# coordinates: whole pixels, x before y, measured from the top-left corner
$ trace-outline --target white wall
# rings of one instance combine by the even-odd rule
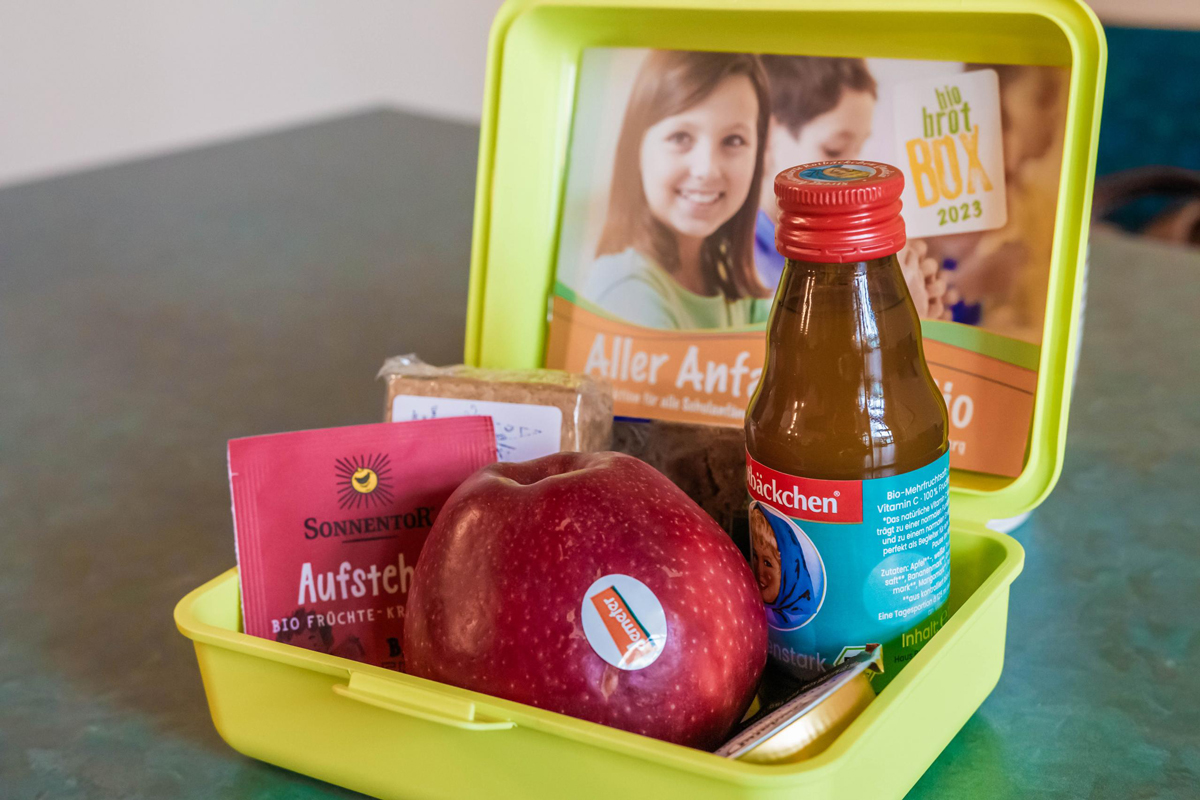
[[[481,106],[488,30],[500,0],[0,0],[0,186],[120,160],[158,153],[385,104],[456,119],[477,120]]]
[[[0,0],[0,186],[126,159],[169,151],[385,104],[456,119],[476,120],[480,112],[488,28],[501,0]],[[1091,0],[1103,17],[1122,24],[1200,27],[1200,0],[1143,0],[1132,7],[1127,0]]]
[[[1136,3],[1132,0],[1085,0],[1105,24],[1116,26],[1158,28],[1200,29],[1200,3],[1195,0],[1140,0]]]

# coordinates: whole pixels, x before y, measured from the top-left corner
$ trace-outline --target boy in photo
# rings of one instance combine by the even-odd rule
[[[779,215],[774,189],[774,176],[792,166],[810,162],[859,158],[865,141],[871,136],[878,85],[863,59],[804,56],[763,55],[761,59],[769,86],[771,114],[764,157],[765,167],[755,233],[755,263],[761,279],[772,290],[779,284],[785,260],[775,247],[775,230]],[[947,315],[944,301],[947,285],[936,260],[928,257],[925,241],[911,240],[897,256],[919,316],[926,318],[941,318]]]

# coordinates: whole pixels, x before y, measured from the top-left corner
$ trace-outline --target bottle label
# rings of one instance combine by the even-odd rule
[[[948,483],[948,453],[918,470],[884,478],[858,481],[819,480],[786,474],[762,465],[747,453],[752,564],[767,612],[771,656],[798,677],[809,679],[832,668],[845,652],[874,643],[883,644],[883,672],[875,686],[889,682],[946,621],[950,571]]]

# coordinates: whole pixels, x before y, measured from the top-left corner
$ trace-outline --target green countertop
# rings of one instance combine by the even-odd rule
[[[351,796],[347,792],[244,758],[223,744],[212,727],[191,645],[173,628],[172,606],[186,592],[234,564],[224,443],[234,436],[377,421],[384,392],[372,377],[385,356],[415,350],[434,363],[461,357],[477,130],[470,127],[382,111],[296,130],[0,191],[0,798],[278,798]],[[1200,254],[1106,234],[1093,236],[1088,315],[1063,477],[1048,501],[1014,534],[1028,550],[1025,571],[1013,586],[1006,667],[998,687],[909,795],[914,798],[1186,798],[1200,791]]]

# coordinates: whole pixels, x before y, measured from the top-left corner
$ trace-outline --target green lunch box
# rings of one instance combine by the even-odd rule
[[[214,723],[224,740],[244,755],[382,798],[607,797],[633,789],[652,797],[723,798],[900,798],[909,790],[996,686],[1003,666],[1009,587],[1023,567],[1024,552],[1014,539],[986,528],[987,520],[1022,515],[1046,498],[1060,473],[1083,294],[1084,262],[1105,59],[1104,35],[1094,15],[1077,0],[775,0],[510,0],[493,23],[482,121],[465,361],[491,367],[534,367],[543,363],[579,64],[585,47],[633,47],[1069,66],[1069,98],[1046,311],[1031,432],[1024,470],[1014,479],[951,471],[951,619],[828,749],[806,762],[766,766],[731,760],[520,704],[243,634],[236,568],[189,593],[175,608],[176,625],[193,642]]]

